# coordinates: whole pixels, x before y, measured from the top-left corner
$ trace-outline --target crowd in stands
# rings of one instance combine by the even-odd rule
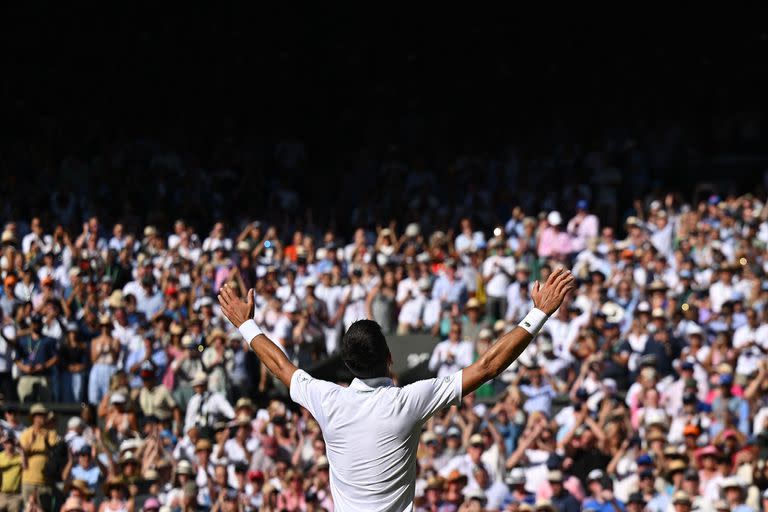
[[[440,378],[472,363],[531,309],[530,287],[561,264],[573,269],[579,288],[550,319],[522,356],[505,373],[426,423],[420,444],[415,510],[433,512],[476,511],[768,511],[768,256],[768,207],[760,195],[712,195],[698,201],[668,193],[635,202],[618,229],[596,217],[587,198],[538,212],[516,205],[504,222],[492,225],[467,215],[453,225],[393,222],[340,234],[332,229],[287,231],[252,219],[234,226],[219,221],[203,234],[182,219],[132,232],[119,222],[106,226],[92,215],[77,233],[37,218],[6,222],[1,233],[0,347],[3,447],[0,457],[0,510],[129,511],[334,511],[323,437],[314,418],[291,402],[284,387],[268,374],[236,330],[222,317],[215,295],[226,283],[241,295],[254,288],[256,301],[255,320],[296,365],[307,369],[337,352],[345,328],[360,317],[377,320],[393,345],[405,334],[429,333],[438,341],[427,365]],[[47,407],[52,403],[79,404],[80,415],[62,419]]]

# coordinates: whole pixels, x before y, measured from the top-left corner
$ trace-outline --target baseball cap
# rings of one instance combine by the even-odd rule
[[[724,374],[720,376],[719,382],[720,386],[729,386],[733,384],[733,376],[730,374]]]
[[[422,436],[422,441],[426,444],[432,442],[436,442],[438,439],[435,433],[431,431],[426,431]]]
[[[461,431],[458,427],[454,426],[450,426],[452,427],[449,427],[446,433],[446,437],[461,437]]]
[[[525,474],[523,469],[518,467],[514,467],[510,472],[505,481],[509,485],[523,485],[526,481]]]
[[[641,454],[636,460],[636,464],[639,465],[652,465],[652,458],[647,454]]]
[[[588,473],[587,480],[589,481],[600,480],[604,477],[604,473],[602,470],[598,469],[594,469]]]
[[[482,446],[484,445],[483,438],[481,434],[474,434],[470,437],[469,441],[469,445],[472,446]]]
[[[685,426],[683,431],[683,435],[686,436],[692,435],[697,437],[699,436],[701,432],[699,427],[698,426],[693,424],[690,424]]]

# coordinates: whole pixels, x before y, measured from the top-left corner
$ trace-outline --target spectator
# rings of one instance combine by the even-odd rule
[[[33,317],[29,334],[19,337],[17,344],[17,351],[16,364],[21,373],[18,383],[18,395],[21,402],[38,401],[50,401],[52,397],[51,382],[52,368],[58,363],[59,357],[57,353],[55,340],[43,334],[43,320],[39,317]]]
[[[585,249],[588,242],[598,236],[599,222],[596,216],[588,212],[589,202],[585,199],[581,199],[576,202],[576,214],[567,224],[567,232],[572,238],[573,251],[581,251]]]
[[[3,450],[0,454],[0,510],[6,510],[9,512],[20,512],[23,508],[23,500],[21,492],[22,472],[23,463],[21,454],[18,449],[16,435],[12,432],[7,432],[3,439]]]
[[[45,509],[50,509],[53,491],[51,482],[44,471],[50,456],[51,448],[60,441],[55,430],[49,429],[46,425],[46,418],[49,412],[43,404],[37,403],[30,408],[31,426],[24,430],[19,440],[23,458],[25,462],[21,475],[22,498],[24,503],[29,503],[31,497]]]
[[[89,378],[88,399],[91,404],[98,404],[105,395],[109,387],[109,383],[116,370],[116,365],[121,350],[119,341],[111,336],[110,331],[111,325],[111,321],[108,315],[104,314],[99,317],[100,335],[95,338],[91,342],[90,358],[92,364]]]
[[[440,377],[451,375],[460,369],[470,364],[473,360],[473,350],[471,341],[461,341],[461,324],[455,321],[451,326],[448,339],[436,345],[429,361],[429,369],[434,372]]]
[[[201,428],[208,427],[212,427],[216,418],[220,416],[229,419],[233,419],[235,415],[234,409],[224,396],[220,393],[213,392],[208,390],[208,375],[203,372],[200,372],[195,375],[190,384],[194,391],[194,395],[190,399],[187,405],[184,424],[186,430],[190,429],[194,424]]]

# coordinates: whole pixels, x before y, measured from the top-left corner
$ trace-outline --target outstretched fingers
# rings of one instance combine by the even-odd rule
[[[552,271],[548,277],[546,284],[548,286],[553,285],[562,274],[564,270],[564,267],[559,267]]]

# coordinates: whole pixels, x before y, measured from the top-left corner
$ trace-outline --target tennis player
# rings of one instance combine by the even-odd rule
[[[330,481],[335,511],[340,512],[384,511],[399,512],[413,510],[417,462],[416,453],[423,424],[435,413],[445,407],[459,404],[463,397],[502,372],[520,355],[552,313],[560,306],[568,292],[573,289],[575,280],[570,271],[560,268],[551,273],[545,284],[535,283],[531,294],[535,306],[514,330],[504,335],[477,361],[452,375],[436,379],[422,380],[404,387],[395,387],[390,377],[391,355],[380,327],[375,321],[360,320],[351,325],[342,339],[341,357],[355,378],[348,388],[317,379],[294,366],[277,345],[263,334],[252,318],[254,307],[253,289],[248,292],[246,302],[237,297],[232,289],[224,286],[218,297],[224,314],[238,329],[267,368],[288,387],[293,400],[310,411],[321,427],[330,463]]]

